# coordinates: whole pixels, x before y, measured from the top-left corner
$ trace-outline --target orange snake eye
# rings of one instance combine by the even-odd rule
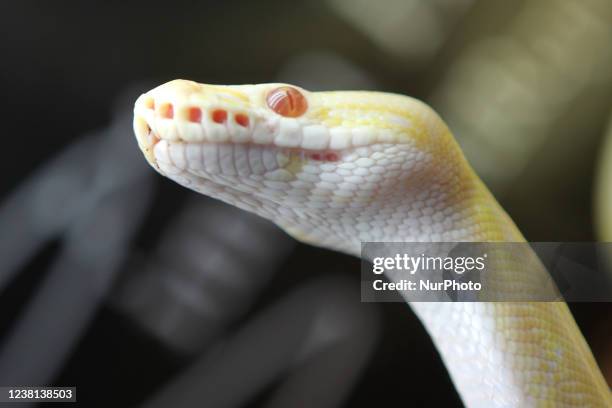
[[[307,101],[303,94],[298,90],[292,87],[286,86],[276,88],[269,92],[266,101],[269,108],[278,114],[285,117],[298,117],[304,114],[308,107]]]

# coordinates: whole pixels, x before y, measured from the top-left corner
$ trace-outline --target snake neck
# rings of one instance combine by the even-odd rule
[[[339,217],[324,209],[316,213],[300,213],[300,209],[293,209],[296,219],[307,219],[295,226],[281,219],[278,224],[298,239],[315,245],[334,249],[360,257],[362,242],[475,242],[498,241],[520,242],[525,240],[515,225],[471,168],[449,134],[448,139],[452,145],[436,146],[425,161],[415,164],[409,171],[408,176],[388,186],[381,186],[375,199],[365,208],[345,208]],[[304,225],[313,225],[310,230]]]

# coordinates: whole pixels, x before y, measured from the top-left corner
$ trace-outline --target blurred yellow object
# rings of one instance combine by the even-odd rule
[[[367,36],[382,49],[397,57],[415,62],[427,62],[442,46],[458,20],[472,6],[473,0],[448,1],[444,0],[389,0],[383,3],[366,0],[328,0],[329,5],[342,17]]]
[[[458,57],[447,62],[450,69],[433,93],[432,104],[448,120],[467,156],[493,190],[499,192],[507,189],[535,158],[538,151],[551,141],[549,149],[558,149],[551,139],[558,137],[558,131],[555,127],[563,118],[585,114],[579,97],[589,92],[591,103],[595,98],[612,93],[612,24],[612,2],[589,0],[578,2],[566,0],[525,1],[521,9],[491,37],[480,38],[460,51]],[[570,132],[581,135],[580,144],[586,140],[583,123],[578,119],[572,118],[579,125]],[[485,20],[491,17],[488,13],[480,17]]]
[[[601,153],[597,177],[595,204],[596,222],[596,228],[600,240],[607,242],[612,242],[612,119],[608,126]]]

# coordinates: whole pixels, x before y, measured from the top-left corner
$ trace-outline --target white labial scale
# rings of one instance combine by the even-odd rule
[[[277,157],[276,152],[272,151],[272,149],[263,149],[262,156],[263,165],[267,171],[272,171],[278,168]]]
[[[346,149],[351,147],[351,133],[346,128],[340,127],[335,127],[330,130],[330,141],[329,148],[336,150]]]
[[[185,154],[188,165],[187,166],[188,168],[196,170],[204,170],[204,167],[202,155],[202,144],[195,144],[189,143],[191,144],[186,144],[185,150]]]
[[[248,150],[248,158],[250,167],[252,170],[254,175],[263,175],[266,171],[263,161],[262,156],[263,148],[256,146],[251,146]]]
[[[233,145],[229,144],[222,144],[218,145],[219,165],[220,163],[221,173],[225,175],[236,175],[237,173],[236,169],[234,165],[233,152]]]
[[[250,131],[248,128],[238,124],[234,117],[228,117],[227,125],[230,138],[231,142],[241,143],[246,142],[250,140]],[[238,114],[249,116],[245,113],[238,112]],[[250,122],[250,116],[249,118],[249,124]]]
[[[366,146],[372,144],[376,139],[376,131],[372,128],[360,126],[355,128],[351,130],[352,136],[352,144],[355,146]]]
[[[178,141],[179,139],[178,133],[176,129],[176,125],[174,119],[170,119],[162,118],[156,115],[153,128],[157,130],[157,133],[164,135],[164,139],[171,141]]]
[[[158,163],[162,163],[171,164],[171,160],[169,156],[168,148],[169,144],[166,140],[161,140],[155,145],[154,149],[154,153],[156,160]]]
[[[154,127],[155,121],[155,113],[153,109],[149,109],[142,107],[138,107],[137,105],[137,111],[135,111],[135,114],[139,115],[148,123],[150,127]]]
[[[303,136],[301,144],[301,148],[307,149],[320,150],[328,148],[330,139],[329,133],[326,127],[321,125],[309,125],[302,128]]]
[[[169,146],[169,153],[171,161],[177,168],[181,169],[185,169],[187,165],[185,154],[185,144],[181,143],[171,143]]]
[[[249,149],[246,145],[242,144],[237,144],[233,146],[233,150],[234,164],[237,171],[239,175],[244,175],[242,176],[248,175],[252,173],[249,163],[248,150]]]
[[[202,144],[202,157],[204,164],[206,170],[211,173],[217,173],[220,171],[218,151],[218,146],[213,144]]]
[[[280,119],[279,129],[278,133],[275,138],[275,145],[283,147],[299,147],[302,141],[302,134],[300,125],[296,119],[284,118]]]
[[[274,135],[275,133],[274,128],[277,122],[257,120],[253,125],[252,138],[255,143],[260,144],[271,144],[274,140]]]
[[[387,144],[387,145],[399,143],[404,143],[409,140],[410,135],[400,130],[394,129],[379,129],[376,135],[375,142],[382,144]],[[402,136],[406,137],[402,141]]]
[[[209,118],[203,120],[203,124],[206,137],[207,140],[213,142],[227,142],[229,138],[228,130],[225,124],[220,124],[215,122]]]
[[[190,143],[199,143],[204,141],[204,131],[202,125],[203,124],[190,122],[185,120],[175,120],[176,127],[179,137],[183,140]]]

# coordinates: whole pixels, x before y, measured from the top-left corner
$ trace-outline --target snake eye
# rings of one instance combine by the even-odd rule
[[[307,101],[303,94],[298,90],[292,87],[286,86],[276,88],[269,92],[266,101],[269,108],[281,116],[290,117],[298,117],[304,114],[308,107]]]

